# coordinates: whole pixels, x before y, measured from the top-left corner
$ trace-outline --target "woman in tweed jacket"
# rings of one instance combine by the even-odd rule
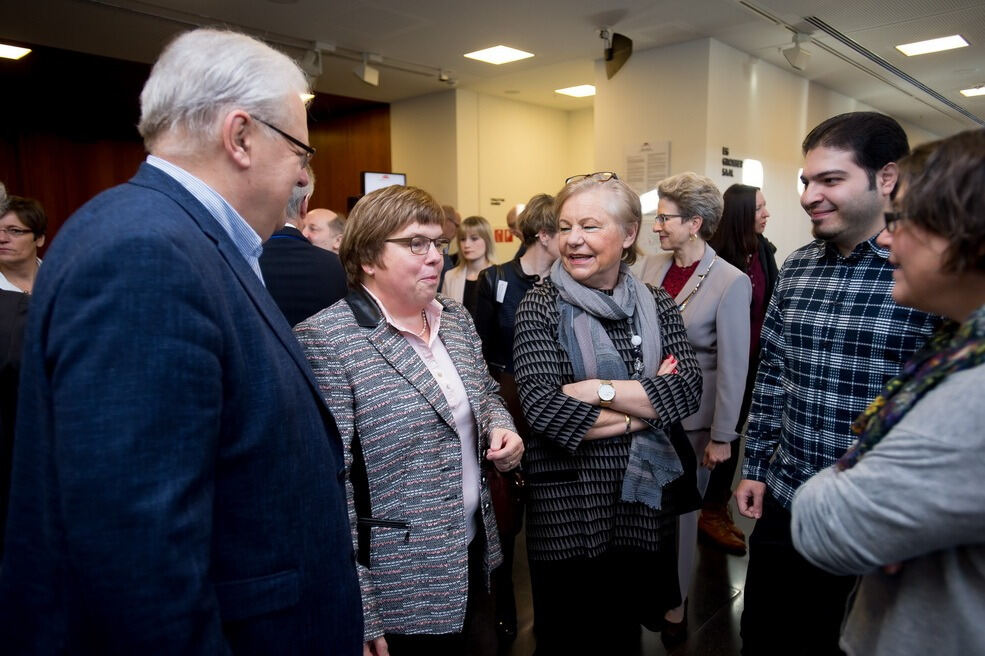
[[[366,654],[495,654],[496,642],[489,583],[491,571],[502,562],[485,467],[507,471],[518,465],[524,447],[489,375],[471,319],[461,303],[435,296],[447,241],[441,237],[443,213],[432,197],[418,188],[392,186],[367,195],[356,204],[346,224],[339,253],[352,291],[345,299],[301,323],[295,329],[347,447],[348,492],[364,609]]]
[[[639,197],[612,173],[570,177],[556,199],[561,257],[546,280],[529,291],[517,310],[514,352],[516,380],[526,419],[531,427],[525,460],[529,494],[526,525],[538,654],[638,653],[641,620],[680,604],[675,559],[676,514],[669,508],[687,496],[690,509],[700,502],[694,482],[693,454],[676,422],[698,409],[702,376],[674,301],[662,290],[648,287],[631,275],[627,263],[634,261],[641,218]],[[688,487],[671,489],[675,482],[683,480]]]

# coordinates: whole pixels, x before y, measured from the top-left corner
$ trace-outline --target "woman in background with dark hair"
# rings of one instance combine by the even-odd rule
[[[750,310],[750,352],[747,379],[736,431],[741,433],[747,418],[760,355],[760,335],[766,311],[778,274],[775,255],[776,248],[763,234],[770,215],[766,207],[766,199],[758,187],[735,183],[724,192],[724,208],[720,225],[708,242],[720,257],[748,275],[752,283],[752,300]],[[745,537],[741,529],[734,524],[729,507],[732,481],[739,458],[740,439],[731,443],[732,457],[713,470],[704,498],[704,505],[698,523],[699,534],[706,540],[730,553],[742,555],[746,552]]]
[[[554,211],[554,198],[547,194],[538,194],[531,198],[515,221],[515,225],[522,236],[523,254],[505,263],[490,266],[480,273],[474,318],[476,329],[481,340],[483,355],[491,374],[500,384],[500,392],[522,438],[526,439],[529,429],[521,408],[514,377],[513,353],[515,317],[519,304],[530,289],[549,274],[550,269],[559,256],[557,220]],[[501,651],[508,651],[517,631],[516,607],[512,576],[515,538],[522,523],[522,509],[502,514],[496,506],[504,564],[495,571],[496,595],[496,621]]]
[[[41,262],[38,256],[38,251],[44,244],[47,218],[41,204],[33,199],[11,195],[6,197],[5,206],[0,214],[0,290],[30,293]]]
[[[0,560],[4,550],[4,533],[10,482],[14,428],[18,394],[18,385],[23,336],[31,290],[38,267],[37,250],[43,242],[46,222],[44,213],[37,201],[6,195],[4,184],[0,183]],[[18,284],[13,284],[4,274],[5,270]],[[25,275],[20,278],[12,273],[13,269]],[[18,210],[28,215],[24,220]]]

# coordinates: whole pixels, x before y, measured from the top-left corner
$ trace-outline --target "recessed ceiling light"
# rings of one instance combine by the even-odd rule
[[[594,96],[596,92],[596,89],[594,85],[584,84],[566,88],[556,89],[555,93],[579,98],[582,97]]]
[[[974,87],[961,90],[960,93],[967,97],[981,96],[985,95],[985,84]]]
[[[0,57],[15,60],[19,59],[31,52],[31,49],[4,44],[0,44]]]
[[[535,56],[534,54],[502,45],[498,45],[493,47],[464,54],[465,57],[497,65],[511,62]]]
[[[952,35],[944,37],[923,41],[899,45],[895,47],[906,56],[912,56],[925,54],[969,46],[968,42],[961,35]]]

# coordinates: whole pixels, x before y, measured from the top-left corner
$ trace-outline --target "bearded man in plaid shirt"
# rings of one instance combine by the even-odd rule
[[[740,514],[759,520],[751,536],[741,629],[744,654],[839,654],[838,634],[854,578],[833,576],[811,565],[793,549],[790,534],[790,507],[797,488],[844,453],[853,441],[851,423],[935,329],[937,318],[896,304],[891,297],[893,267],[888,261],[889,250],[876,245],[875,238],[884,227],[884,213],[897,181],[896,160],[908,152],[907,137],[898,123],[887,115],[858,111],[829,118],[812,130],[803,143],[804,156],[802,205],[810,218],[815,240],[792,253],[781,270],[762,330],[762,354],[748,426],[743,478],[735,493]]]

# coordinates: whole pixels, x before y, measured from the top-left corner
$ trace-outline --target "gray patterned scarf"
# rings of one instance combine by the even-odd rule
[[[622,380],[656,376],[661,354],[661,336],[655,303],[647,286],[630,273],[629,266],[621,262],[618,282],[611,295],[585,286],[574,280],[558,261],[553,265],[550,278],[558,290],[559,323],[558,330],[559,341],[571,360],[575,381],[594,378]],[[628,502],[641,502],[655,509],[661,506],[663,487],[684,473],[680,460],[663,430],[651,424],[650,428],[633,433],[628,463],[623,482],[621,500]],[[629,373],[624,361],[598,319],[631,320],[634,334],[642,337],[642,367]]]

